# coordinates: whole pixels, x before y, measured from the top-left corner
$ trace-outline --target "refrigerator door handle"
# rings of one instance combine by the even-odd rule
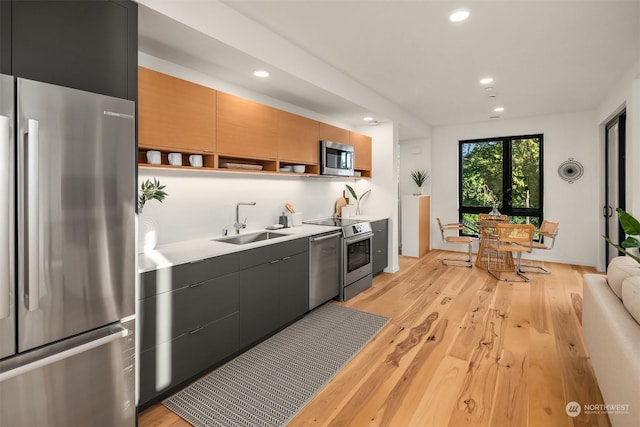
[[[129,336],[129,330],[120,326],[120,330],[112,334],[79,345],[60,352],[54,353],[50,355],[10,370],[4,372],[0,372],[0,383],[14,377],[57,362],[66,359],[112,342],[125,337]]]
[[[0,173],[0,200],[3,206],[0,210],[0,270],[2,275],[0,278],[0,319],[8,318],[10,313],[10,294],[11,278],[10,243],[12,240],[10,237],[10,214],[11,186],[9,172],[11,170],[10,163],[10,122],[8,116],[0,116],[0,169],[6,173]]]
[[[39,258],[39,160],[38,156],[39,152],[39,121],[28,119],[28,130],[25,136],[26,166],[26,188],[28,196],[25,200],[26,204],[24,211],[26,214],[26,221],[24,229],[25,237],[24,241],[25,247],[25,254],[23,270],[26,274],[25,283],[24,299],[25,307],[30,311],[36,311],[39,307],[39,269],[40,265]]]

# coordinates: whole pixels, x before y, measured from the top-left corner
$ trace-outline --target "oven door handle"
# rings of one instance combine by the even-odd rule
[[[374,233],[367,233],[365,234],[356,236],[348,238],[345,239],[345,244],[349,244],[356,243],[372,238],[374,235]]]
[[[329,235],[323,235],[319,237],[312,237],[310,238],[311,242],[315,242],[319,241],[326,240],[341,236],[341,232],[337,232],[339,233],[327,234]]]

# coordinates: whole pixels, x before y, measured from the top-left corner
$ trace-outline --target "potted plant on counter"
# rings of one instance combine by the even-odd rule
[[[411,177],[418,188],[418,192],[413,195],[420,195],[424,194],[423,186],[429,179],[429,172],[425,170],[415,170],[410,173]]]
[[[143,215],[143,208],[147,201],[154,200],[162,202],[168,194],[164,191],[167,185],[161,185],[159,180],[153,177],[153,181],[149,179],[141,183],[137,201],[138,213],[138,252],[146,252],[154,249],[157,243],[157,228],[154,220],[148,215]]]
[[[371,189],[365,191],[362,195],[358,197],[357,193],[355,191],[350,185],[346,184],[345,184],[349,192],[353,197],[356,201],[356,211],[355,215],[358,216],[360,215],[360,202],[370,193]]]
[[[168,194],[164,190],[166,187],[166,185],[161,185],[159,181],[154,177],[152,182],[149,178],[141,184],[139,193],[138,198],[138,212],[141,213],[146,202],[150,200],[157,200],[161,203]]]

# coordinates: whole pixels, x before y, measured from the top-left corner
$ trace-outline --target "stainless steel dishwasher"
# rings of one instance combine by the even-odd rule
[[[342,233],[337,231],[309,237],[309,308],[310,310],[334,298],[339,295],[340,291],[342,277],[341,270]]]

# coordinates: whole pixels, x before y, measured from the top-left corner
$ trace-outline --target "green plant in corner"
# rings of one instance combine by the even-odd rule
[[[420,188],[422,187],[424,183],[428,181],[429,177],[429,172],[425,170],[415,170],[410,173],[411,177],[417,186]]]
[[[624,232],[627,236],[619,245],[610,240],[607,236],[602,236],[605,240],[621,252],[625,253],[628,256],[640,263],[640,257],[628,251],[628,249],[635,248],[640,248],[640,240],[636,236],[640,236],[640,222],[630,214],[620,208],[616,208],[620,224]]]
[[[353,197],[356,201],[356,215],[360,215],[360,203],[364,198],[366,196],[370,193],[371,189],[370,189],[366,191],[359,197],[355,191],[350,185],[346,184],[345,185],[349,192]]]
[[[164,190],[166,187],[166,185],[161,185],[159,180],[154,177],[152,182],[149,178],[141,184],[139,193],[138,198],[138,208],[140,212],[147,201],[152,200],[156,200],[162,202],[168,194]]]

